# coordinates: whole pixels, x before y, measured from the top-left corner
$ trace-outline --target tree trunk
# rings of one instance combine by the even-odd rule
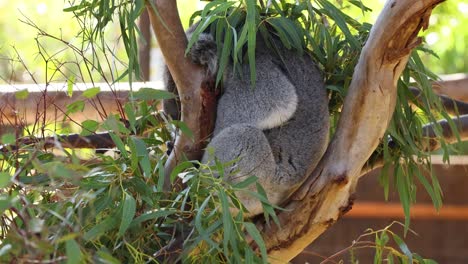
[[[165,180],[164,189],[168,191],[171,187],[170,180],[170,174],[175,166],[180,162],[186,160],[197,160],[201,159],[206,142],[213,130],[216,110],[216,97],[214,89],[215,81],[213,76],[207,76],[206,69],[193,63],[184,55],[187,45],[187,39],[181,24],[176,1],[158,0],[146,1],[147,8],[152,26],[155,33],[165,61],[176,85],[181,104],[181,121],[185,123],[192,132],[192,136],[182,133],[177,136],[174,147],[165,165]]]

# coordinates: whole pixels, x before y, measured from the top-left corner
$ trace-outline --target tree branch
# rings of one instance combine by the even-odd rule
[[[383,136],[394,110],[396,99],[396,84],[406,64],[411,50],[421,42],[417,35],[420,29],[427,27],[429,17],[434,6],[442,0],[405,0],[400,1],[388,1],[372,29],[355,70],[336,133],[327,151],[317,167],[311,173],[307,180],[285,205],[286,211],[281,211],[278,215],[282,227],[259,222],[258,226],[261,230],[272,262],[287,262],[298,254],[336,221],[343,214],[351,209],[353,198],[353,194],[363,166],[375,149]]]
[[[450,114],[455,115],[463,115],[468,114],[468,103],[463,102],[452,98],[445,95],[438,95],[440,99],[442,104],[447,112]],[[410,91],[411,91],[418,101],[421,101],[421,90],[417,88],[413,87],[409,87]],[[468,86],[467,89],[468,91]]]
[[[206,71],[204,68],[191,62],[185,55],[185,51],[187,46],[187,39],[181,24],[176,1],[158,0],[146,1],[146,6],[148,11],[153,30],[156,35],[162,53],[169,70],[176,84],[181,103],[181,120],[190,128],[193,133],[193,137],[182,133],[177,138],[173,149],[165,165],[165,190],[171,189],[169,176],[175,166],[181,161],[186,159],[191,160],[199,160],[202,156],[206,140],[213,131],[216,109],[216,97],[214,91],[214,80],[213,76],[207,76]]]
[[[468,141],[468,114],[452,118],[452,122],[456,125],[459,137],[455,134],[453,132],[447,120],[438,120],[437,125],[441,127],[441,137],[449,144],[457,143],[460,138],[460,141]],[[425,137],[422,142],[422,150],[428,152],[434,151],[441,148],[440,138],[437,136],[436,129],[436,124],[432,123],[428,123],[423,128],[423,134]],[[371,171],[381,167],[384,165],[384,160],[383,155],[377,154],[371,158],[372,162],[367,164],[363,167],[361,171],[360,176],[364,176]]]
[[[41,142],[43,148],[53,148],[59,144],[64,148],[81,148],[102,149],[111,148],[115,147],[115,144],[107,131],[102,133],[98,133],[86,136],[82,136],[78,134],[64,135],[60,135],[42,138],[32,138],[30,137],[19,139],[17,145],[0,144],[0,153],[6,153],[11,151],[15,151],[19,150],[17,146],[31,145],[36,143]]]
[[[444,95],[438,95],[447,113],[457,116],[457,117],[452,118],[452,122],[456,124],[460,139],[462,141],[468,140],[468,105],[467,103],[456,100]],[[423,144],[423,150],[429,152],[439,149],[441,146],[440,139],[435,132],[436,125],[432,123],[425,125],[423,134],[425,137]],[[375,169],[382,167],[384,164],[384,159],[382,153],[375,152],[361,171],[361,176],[363,176]],[[458,142],[458,139],[451,129],[447,120],[439,120],[438,123],[442,130],[441,137],[449,144]],[[422,103],[422,94],[421,90],[415,87],[410,87],[409,89],[420,103]],[[389,144],[388,148],[393,148],[398,147],[391,144]]]
[[[468,103],[468,74],[455,74],[451,75],[448,75],[442,78],[442,81],[437,81],[433,83],[433,89],[436,93],[447,96],[456,100]]]
[[[468,140],[468,115],[463,115],[458,117],[453,118],[452,120],[457,127],[458,132],[458,136],[453,132],[447,120],[441,120],[437,122],[441,127],[442,131],[442,136],[448,144],[459,142],[458,141]],[[423,147],[425,151],[433,151],[439,149],[441,145],[436,133],[436,128],[435,124],[431,123],[423,126],[423,133],[427,139],[423,143]]]

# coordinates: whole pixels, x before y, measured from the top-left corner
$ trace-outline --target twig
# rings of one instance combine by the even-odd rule
[[[104,132],[85,136],[82,136],[78,134],[65,135],[61,135],[42,138],[34,138],[30,137],[19,139],[17,144],[13,145],[0,145],[0,152],[6,153],[8,152],[21,150],[21,147],[27,145],[34,145],[39,143],[45,148],[51,148],[55,146],[59,143],[65,148],[87,148],[96,149],[107,148],[111,148],[115,147],[115,144],[110,136],[109,132]]]

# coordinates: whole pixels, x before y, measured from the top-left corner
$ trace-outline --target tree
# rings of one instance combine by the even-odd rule
[[[226,14],[239,16],[241,29],[237,51],[242,52],[242,45],[248,45],[247,54],[251,49],[249,36],[267,20],[259,20],[260,12],[268,8],[283,20],[269,21],[280,36],[290,29],[297,30],[319,54],[321,45],[333,48],[334,41],[345,59],[316,55],[326,70],[339,78],[328,77],[327,82],[336,88],[330,91],[332,111],[336,125],[332,140],[324,157],[316,168],[310,168],[308,179],[284,206],[287,210],[272,215],[277,224],[269,223],[267,218],[255,219],[256,227],[247,221],[232,219],[213,220],[212,225],[217,228],[222,226],[226,234],[233,230],[250,234],[246,242],[259,251],[272,262],[284,262],[293,258],[352,207],[352,195],[360,177],[366,171],[377,166],[387,166],[392,163],[415,164],[414,155],[421,161],[427,162],[428,151],[458,140],[468,138],[468,116],[450,117],[442,107],[441,102],[433,95],[426,75],[431,75],[413,51],[422,41],[416,36],[421,28],[426,28],[431,11],[442,0],[420,1],[389,1],[369,34],[369,25],[357,23],[327,1],[317,1],[319,8],[306,1],[273,3],[272,8],[262,1],[246,0],[237,2],[213,1],[201,16],[200,30],[212,23],[226,19]],[[179,18],[176,1],[153,0],[145,2],[152,26],[169,69],[177,85],[182,105],[182,122],[174,124],[184,131],[177,139],[174,148],[163,169],[160,159],[156,165],[159,178],[154,179],[159,188],[164,183],[166,189],[180,189],[170,185],[175,175],[190,167],[187,174],[197,178],[187,160],[200,160],[205,139],[211,133],[215,103],[214,87],[216,80],[204,79],[204,69],[192,64],[184,55],[189,44]],[[122,198],[117,207],[121,223],[114,222],[117,212],[86,231],[82,238],[88,243],[105,244],[108,240],[101,237],[103,232],[115,228],[120,239],[132,225],[138,226],[155,215],[176,214],[170,210],[156,210],[138,211],[134,193],[140,188],[136,179],[127,190],[124,186],[119,194]],[[125,108],[130,124],[127,129],[114,118],[107,119],[104,127],[113,131],[110,136],[124,158],[128,158],[135,167],[134,173],[141,173],[147,179],[151,173],[146,144],[137,138],[130,136],[129,130],[137,130],[133,111]],[[194,195],[189,197],[199,213],[189,216],[199,236],[187,247],[196,248],[217,247],[215,242],[207,236],[209,228],[201,225],[201,213],[213,197],[197,204],[199,197]],[[143,9],[141,1],[137,1],[128,13],[123,12],[121,24],[123,34],[129,39],[127,51],[129,57],[135,56],[131,34],[134,20]],[[157,252],[171,254],[192,237],[192,233],[173,224],[173,238]],[[245,257],[237,256],[232,234],[223,236],[224,248],[215,251],[228,259],[253,258],[247,249]],[[233,191],[215,180],[200,177],[212,190],[231,195]],[[411,195],[407,191],[410,186],[398,187],[404,198],[402,202],[405,212],[409,210]],[[433,182],[425,187],[432,193],[435,206],[440,206],[440,191]],[[66,251],[69,260],[74,248],[81,250],[74,238],[67,238]],[[74,12],[94,10],[95,6],[83,2],[68,9]],[[425,127],[410,107],[410,103],[420,108],[428,122]],[[136,98],[143,98],[150,93],[152,97],[160,99],[171,95],[145,91],[135,93]],[[311,30],[327,36],[323,42],[314,42],[308,34]],[[295,43],[291,35],[281,39],[298,49],[302,48],[302,41]],[[360,42],[365,43],[358,61],[349,58],[360,48]],[[417,97],[408,89],[411,75],[415,80]],[[295,24],[306,9],[310,19]],[[220,195],[220,207],[226,209],[227,198]],[[131,62],[127,74],[131,80],[132,71],[138,72]],[[47,163],[59,172],[70,169]],[[436,115],[441,114],[446,120],[437,122]],[[217,214],[215,210],[204,216],[211,217]],[[102,8],[101,18],[109,19]],[[148,114],[139,124],[151,119]],[[172,203],[184,198],[179,194]],[[357,37],[349,30],[350,25],[356,33]],[[227,251],[231,249],[235,252],[232,257]],[[365,10],[361,3],[352,2]],[[106,254],[107,250],[99,250],[100,254]],[[329,20],[333,20],[333,26],[329,26]],[[228,32],[223,36],[230,39]],[[128,142],[121,142],[127,136]],[[238,8],[232,6],[238,2]],[[350,72],[354,72],[350,81]],[[239,15],[239,10],[246,13]],[[127,247],[133,246],[124,242]]]
[[[319,166],[312,171],[308,179],[285,206],[289,210],[279,213],[280,225],[267,225],[261,220],[256,223],[261,228],[270,259],[282,261],[290,260],[300,252],[352,207],[352,195],[359,178],[362,174],[361,170],[380,142],[391,119],[397,96],[396,85],[412,51],[421,41],[416,37],[419,30],[427,27],[431,10],[442,1],[419,2],[407,1],[395,2],[389,1],[375,24],[363,49],[349,89],[335,135]],[[178,83],[178,92],[182,97],[187,93],[192,93],[200,87],[200,82],[187,85],[184,81],[198,79],[191,76],[187,79],[184,73],[190,72],[197,75],[189,66],[176,68],[172,65],[191,65],[185,59],[185,64],[177,63],[177,60],[183,60],[182,52],[174,53],[174,49],[164,48],[186,38],[176,17],[177,7],[175,3],[155,1],[158,10],[163,10],[160,17],[150,8],[152,25],[171,72]],[[182,119],[197,124],[192,128],[197,131],[197,127],[205,125],[196,117],[183,113]],[[201,104],[195,101],[182,103],[194,113],[202,112]],[[176,149],[193,149],[186,145],[189,141],[180,140],[176,144]],[[467,117],[458,118],[463,132],[468,128]],[[171,34],[165,30],[162,21],[168,23]],[[447,136],[450,132],[450,127],[443,127]],[[172,36],[168,40],[162,36]],[[200,97],[202,102],[201,92],[196,92]],[[186,46],[184,42],[181,42],[182,48]],[[463,138],[467,136],[465,131]]]

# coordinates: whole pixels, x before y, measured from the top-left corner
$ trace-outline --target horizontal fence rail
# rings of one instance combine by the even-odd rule
[[[128,83],[119,83],[111,85],[104,83],[94,83],[96,84],[84,83],[74,84],[71,93],[67,84],[52,84],[48,85],[34,84],[6,85],[0,85],[0,134],[4,133],[7,126],[23,126],[32,124],[38,121],[52,123],[66,119],[71,119],[76,122],[80,122],[89,119],[100,120],[106,115],[112,113],[118,113],[119,105],[124,105],[129,99],[129,92],[138,90],[141,88],[146,88],[163,89],[163,82],[134,82],[131,87]],[[79,100],[83,100],[85,106],[83,111],[66,116],[66,110],[68,105]],[[94,87],[100,87],[100,93],[94,98],[88,99],[83,96],[83,92]],[[24,91],[28,91],[27,97],[23,99],[18,99],[18,94]]]

